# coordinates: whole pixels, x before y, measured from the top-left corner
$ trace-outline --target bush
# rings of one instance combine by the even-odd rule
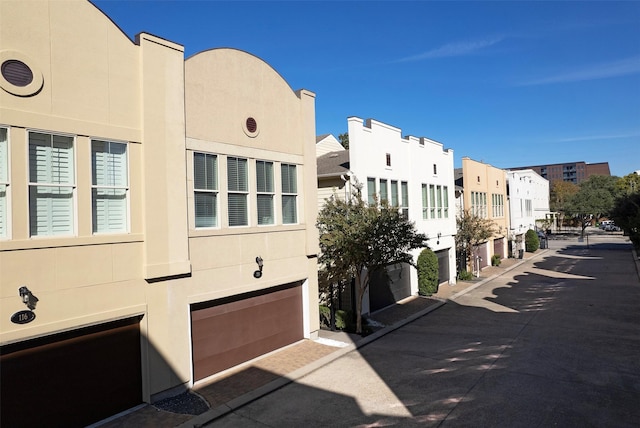
[[[473,279],[473,275],[472,273],[465,270],[463,270],[458,273],[458,279],[464,281],[468,281]]]
[[[528,252],[534,252],[539,248],[540,244],[539,239],[535,231],[531,229],[530,229],[526,232],[525,237],[525,250]]]
[[[499,266],[501,263],[501,259],[499,255],[496,254],[492,256],[491,261],[492,266]]]
[[[438,288],[439,269],[437,256],[431,249],[425,248],[420,254],[417,260],[418,282],[418,291],[420,295],[427,296],[431,295],[437,292]]]

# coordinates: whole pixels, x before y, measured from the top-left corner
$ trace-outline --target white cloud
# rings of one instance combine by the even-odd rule
[[[640,73],[640,57],[633,57],[607,63],[594,65],[575,70],[557,74],[524,82],[519,85],[523,86],[542,85],[548,84],[573,82],[591,80],[602,79]]]
[[[503,40],[503,37],[491,37],[484,39],[460,42],[456,42],[448,43],[437,48],[418,54],[399,59],[395,62],[407,62],[418,61],[428,59],[447,57],[455,57],[469,55],[473,54],[480,50],[496,44]]]

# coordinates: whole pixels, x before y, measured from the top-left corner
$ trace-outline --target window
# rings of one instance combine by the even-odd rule
[[[426,184],[422,184],[421,186],[422,202],[422,218],[426,220],[427,218],[428,220],[428,188]]]
[[[436,175],[437,175],[437,164],[433,164],[433,174]]]
[[[260,161],[256,161],[257,191],[257,203],[258,225],[265,225],[274,224],[274,191],[273,168],[273,162]]]
[[[442,218],[443,213],[442,206],[443,201],[442,196],[442,186],[438,186],[436,187],[437,199],[437,216],[438,218]]]
[[[8,169],[8,137],[7,139],[8,132],[7,128],[0,128],[0,238],[4,238],[7,237],[8,231],[8,192],[9,180]]]
[[[533,215],[532,204],[532,200],[528,199],[526,200],[525,201],[525,216],[530,217]]]
[[[436,207],[436,200],[435,185],[429,185],[430,208],[430,215],[431,219],[435,219]]]
[[[29,137],[29,200],[30,236],[70,235],[74,234],[74,199],[75,187],[74,154],[74,137],[30,132]]]
[[[386,166],[389,167],[391,166],[391,157],[390,153],[387,153],[386,156]]]
[[[218,164],[216,155],[201,153],[193,153],[194,179],[194,194],[195,228],[214,227],[218,226]]]
[[[128,210],[127,197],[129,189],[128,180],[127,144],[122,143],[92,140],[92,221],[94,233],[111,233],[126,232],[128,228],[127,214]]]
[[[486,193],[482,192],[471,192],[471,204],[472,214],[473,214],[479,217],[485,218],[487,217],[486,202]]]
[[[391,182],[391,205],[396,207],[399,206],[398,195],[398,185],[397,181],[393,180]]]
[[[388,203],[388,199],[387,180],[385,179],[380,179],[380,188],[379,192],[380,198],[380,202],[387,201]]]
[[[297,223],[297,173],[295,165],[283,164],[281,166],[282,196],[282,202],[283,224],[290,224]]]
[[[449,207],[448,190],[448,186],[443,186],[442,188],[443,202],[443,214],[444,218],[449,218]]]
[[[402,183],[401,181],[401,189],[402,203],[401,214],[406,218],[408,218],[409,210],[409,200],[408,183],[403,181]]]
[[[228,200],[228,218],[229,226],[248,226],[248,182],[247,159],[228,157],[227,160]]]
[[[504,215],[504,196],[500,194],[492,194],[492,213],[493,217],[503,217]]]
[[[367,188],[368,204],[373,206],[376,202],[376,185],[375,178],[369,178],[371,177],[367,178]]]

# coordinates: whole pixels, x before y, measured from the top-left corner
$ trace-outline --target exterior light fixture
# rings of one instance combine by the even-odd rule
[[[31,310],[34,310],[39,299],[33,295],[29,289],[25,286],[21,286],[19,289],[19,294],[21,298],[23,303]]]
[[[441,234],[439,231],[437,235],[438,240],[437,241],[437,245],[439,245],[439,240],[441,236]]]
[[[261,278],[262,274],[263,266],[263,259],[259,256],[257,256],[255,260],[258,265],[259,270],[254,271],[253,276],[257,279]]]

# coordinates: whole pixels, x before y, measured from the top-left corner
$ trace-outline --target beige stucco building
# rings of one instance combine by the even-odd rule
[[[509,207],[507,191],[507,172],[503,170],[484,163],[473,160],[467,157],[462,157],[462,168],[456,170],[456,185],[462,187],[462,206],[471,213],[489,220],[493,223],[494,234],[484,243],[474,250],[472,257],[474,265],[466,268],[474,270],[481,269],[491,264],[491,257],[497,255],[502,259],[508,256],[509,212]]]
[[[183,46],[143,32],[132,42],[108,17],[88,1],[40,1],[0,1],[0,318],[2,425],[12,426],[28,413],[31,424],[86,425],[136,405],[177,393],[242,362],[304,338],[313,338],[318,331],[315,124],[315,95],[307,90],[294,91],[267,62],[235,49],[212,49],[185,59]],[[58,412],[73,401],[75,412]]]

